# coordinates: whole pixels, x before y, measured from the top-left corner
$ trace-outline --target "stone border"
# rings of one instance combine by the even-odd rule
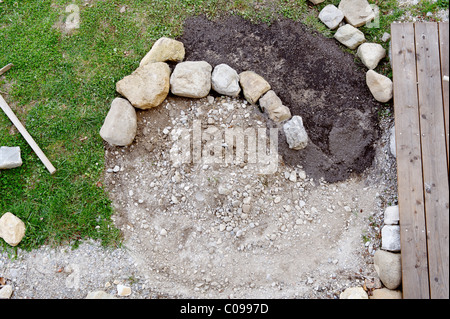
[[[290,148],[297,150],[305,148],[308,143],[308,137],[301,116],[292,116],[289,108],[285,106],[266,80],[258,74],[250,70],[244,71],[239,74],[227,64],[219,64],[213,68],[207,61],[184,61],[185,50],[182,42],[170,38],[162,37],[155,42],[151,49],[140,62],[140,66],[133,72],[116,83],[116,91],[122,96],[114,99],[100,131],[101,137],[112,146],[128,146],[133,142],[137,132],[137,126],[136,109],[144,110],[157,107],[163,102],[170,93],[176,96],[191,98],[203,98],[208,96],[212,90],[225,96],[238,97],[242,91],[245,100],[255,106],[259,104],[260,109],[267,114],[269,119],[282,125]],[[167,62],[168,61],[177,62],[172,72]]]
[[[334,35],[335,39],[351,50],[357,50],[356,54],[367,68],[366,77],[366,83],[374,98],[381,103],[388,103],[393,98],[393,83],[389,78],[374,71],[380,61],[386,57],[386,51],[380,44],[366,42],[365,35],[357,28],[372,22],[376,17],[376,13],[370,5],[367,0],[342,0],[337,7],[331,4],[324,7],[320,12],[318,18],[331,30],[337,29]],[[381,248],[374,253],[374,267],[381,281],[387,289],[379,294],[384,298],[402,299],[401,291],[395,290],[400,287],[402,276],[401,272],[400,233],[398,206],[389,206],[384,213],[384,225],[381,230]],[[362,287],[353,287],[346,290],[341,294],[340,299],[367,299],[368,295]],[[392,125],[390,136],[390,150],[395,159],[395,135],[391,133],[396,129]],[[390,40],[390,35],[386,32],[381,39],[385,42]],[[308,0],[315,4],[323,3],[325,0]]]
[[[100,131],[101,137],[112,146],[128,146],[134,141],[137,130],[136,108],[144,110],[157,107],[165,100],[169,92],[176,96],[192,98],[204,98],[213,90],[222,95],[236,97],[242,92],[244,99],[254,106],[258,105],[274,122],[282,124],[290,149],[300,150],[307,146],[308,138],[300,116],[292,116],[288,107],[284,106],[282,102],[265,79],[253,71],[249,70],[238,73],[228,65],[222,64],[212,67],[207,61],[184,61],[185,51],[183,42],[164,37],[155,42],[151,49],[144,57],[136,70],[116,83],[116,91],[122,96],[114,99]],[[356,54],[367,68],[366,83],[375,100],[382,103],[390,102],[393,95],[393,84],[389,78],[374,71],[380,61],[386,57],[386,51],[379,43],[368,43],[358,27],[370,23],[377,15],[366,0],[342,0],[337,7],[331,4],[324,7],[320,12],[318,18],[331,30],[337,29],[333,37],[349,49],[356,50]],[[381,281],[388,290],[382,295],[401,299],[401,292],[395,290],[401,285],[401,273],[400,250],[398,216],[398,207],[387,207],[384,215],[385,219],[382,231],[382,248],[374,253],[374,267]],[[361,287],[348,288],[341,294],[340,299],[368,299],[367,289],[381,288],[381,284],[371,287],[366,283],[366,290]],[[167,62],[177,62],[172,72]],[[321,3],[325,0],[308,0],[315,4]],[[385,34],[382,41],[388,41],[391,35]]]

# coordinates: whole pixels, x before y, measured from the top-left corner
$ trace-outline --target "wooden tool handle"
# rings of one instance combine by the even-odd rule
[[[11,63],[9,63],[9,64],[5,66],[0,69],[0,76],[4,73],[10,69],[12,69],[10,68],[14,65]]]
[[[20,121],[16,116],[10,107],[6,102],[0,94],[0,107],[6,114],[11,121],[19,131],[28,143],[33,150],[43,163],[50,173],[50,174],[54,174],[56,170],[49,160],[25,128]]]

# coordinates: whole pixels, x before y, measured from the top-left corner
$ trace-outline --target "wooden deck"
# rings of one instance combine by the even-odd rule
[[[449,84],[443,77],[449,75],[449,23],[440,23],[424,22],[422,23],[395,23],[391,25],[392,63],[393,71],[395,127],[398,183],[398,201],[400,218],[403,299],[449,299],[449,145]]]

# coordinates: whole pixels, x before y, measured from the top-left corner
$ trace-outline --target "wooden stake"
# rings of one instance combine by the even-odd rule
[[[51,163],[43,152],[16,116],[10,107],[6,102],[0,94],[0,105],[1,109],[5,112],[8,117],[25,139],[33,150],[43,163],[50,173],[50,174],[54,174],[56,170],[54,166]]]

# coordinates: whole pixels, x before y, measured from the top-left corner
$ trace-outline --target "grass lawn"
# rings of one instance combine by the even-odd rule
[[[15,66],[0,78],[0,92],[58,171],[51,176],[38,158],[3,112],[0,112],[0,146],[21,146],[23,165],[19,168],[0,171],[0,215],[10,211],[26,223],[26,235],[19,247],[28,251],[41,245],[77,244],[79,240],[89,238],[101,240],[104,245],[120,245],[122,237],[111,221],[113,209],[102,184],[104,169],[104,150],[99,131],[111,103],[116,96],[115,83],[138,67],[140,60],[160,36],[175,37],[181,34],[184,18],[193,15],[204,14],[211,18],[225,14],[235,14],[256,22],[269,23],[278,16],[300,20],[331,38],[332,34],[317,18],[318,10],[331,3],[337,4],[340,0],[326,1],[314,8],[305,0],[154,0],[90,1],[2,0],[0,4],[0,68],[12,62]],[[385,31],[389,32],[389,24],[403,13],[397,8],[396,0],[376,1],[381,11],[379,28],[363,28],[369,41],[380,38]],[[61,30],[71,14],[65,10],[71,4],[79,9],[80,27],[69,34]],[[1,239],[0,249],[9,249]],[[124,5],[127,9],[124,13],[119,11]]]

